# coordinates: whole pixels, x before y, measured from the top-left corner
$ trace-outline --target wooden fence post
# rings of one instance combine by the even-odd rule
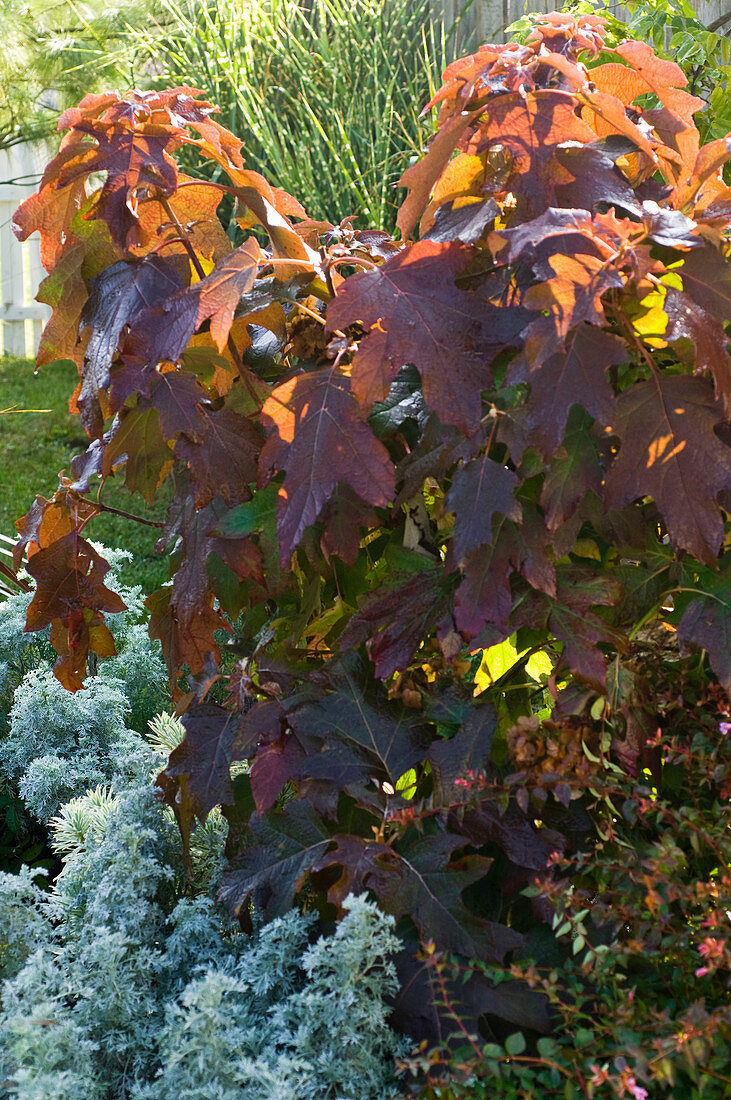
[[[42,330],[51,313],[50,308],[33,300],[45,273],[41,267],[38,237],[22,243],[17,240],[12,231],[12,216],[20,202],[35,191],[47,159],[47,151],[43,145],[21,145],[0,152],[0,341],[3,354],[24,357],[35,357]]]

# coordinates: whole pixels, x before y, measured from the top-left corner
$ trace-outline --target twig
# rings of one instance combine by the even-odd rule
[[[158,529],[162,529],[165,525],[160,521],[153,521],[137,515],[107,505],[99,500],[95,501],[90,500],[79,493],[78,497],[86,503],[90,504],[100,512],[104,512],[128,519],[143,525],[149,526]]]

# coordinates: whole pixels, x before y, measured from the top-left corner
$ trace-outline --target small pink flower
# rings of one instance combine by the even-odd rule
[[[609,1067],[606,1063],[601,1069],[598,1065],[591,1063],[590,1068],[594,1075],[589,1082],[597,1088],[607,1081],[609,1074]]]
[[[731,722],[723,721],[719,723],[719,730],[723,736],[728,735],[731,731]]]
[[[644,1088],[636,1084],[634,1077],[630,1076],[625,1083],[628,1090],[635,1100],[647,1100],[648,1095],[648,1091]]]
[[[706,937],[703,942],[698,947],[699,954],[710,962],[721,963],[724,953],[724,947],[722,943],[712,937]]]
[[[710,972],[711,968],[707,966],[703,966],[695,970],[695,976],[700,977],[704,976]]]

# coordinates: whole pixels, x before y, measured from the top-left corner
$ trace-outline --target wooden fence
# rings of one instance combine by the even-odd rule
[[[17,145],[6,151],[0,151],[0,347],[5,355],[34,357],[43,326],[51,314],[50,308],[33,300],[44,274],[41,264],[37,237],[21,244],[12,233],[12,215],[21,201],[35,191],[47,158],[47,151],[43,146]]]
[[[470,39],[480,41],[502,41],[505,29],[527,12],[544,13],[561,8],[561,0],[472,0],[462,18],[460,38],[466,42]],[[717,24],[719,34],[731,28],[731,0],[690,0],[698,17],[707,27]],[[448,23],[454,23],[459,12],[465,8],[465,0],[430,0],[433,13],[443,13]],[[609,1],[605,5],[607,10],[619,16],[627,17],[627,11],[620,4]],[[598,7],[597,14],[602,14]]]

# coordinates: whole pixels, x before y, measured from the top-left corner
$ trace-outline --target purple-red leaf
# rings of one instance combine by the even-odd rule
[[[404,364],[413,363],[421,374],[425,399],[443,423],[454,424],[468,432],[476,430],[481,414],[481,391],[491,386],[490,363],[503,348],[514,343],[524,322],[507,310],[482,302],[455,286],[455,278],[464,268],[469,257],[462,245],[423,241],[406,248],[375,270],[357,273],[343,283],[328,310],[328,326],[342,328],[359,321],[369,329],[352,362],[353,392],[365,409],[385,399],[394,378]]]
[[[346,481],[362,499],[371,505],[385,506],[394,494],[394,472],[387,450],[377,439],[364,419],[350,390],[350,379],[331,366],[309,374],[299,375],[275,389],[262,410],[265,422],[274,429],[261,454],[261,468],[265,474],[273,467],[287,471],[279,496],[278,523],[282,564],[286,563],[309,525],[317,519],[324,505],[331,497],[339,481]]]
[[[619,453],[607,474],[605,498],[608,509],[618,509],[638,497],[651,496],[660,511],[673,543],[707,564],[715,563],[724,534],[724,525],[716,498],[722,491],[731,489],[731,450],[714,431],[722,412],[714,399],[711,384],[702,377],[656,376],[650,381],[635,384],[618,398],[616,430],[622,441]]]

